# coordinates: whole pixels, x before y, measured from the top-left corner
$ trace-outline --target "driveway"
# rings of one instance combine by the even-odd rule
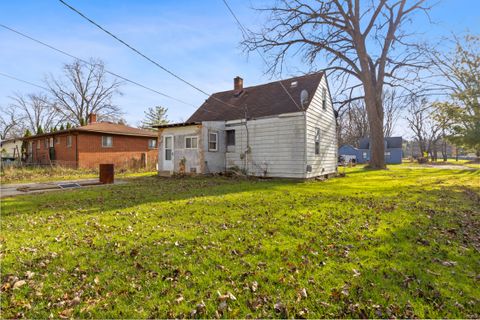
[[[20,195],[48,192],[49,191],[54,191],[74,189],[96,186],[106,186],[99,183],[98,179],[80,179],[78,180],[59,181],[51,182],[33,183],[11,184],[2,184],[0,187],[0,198],[10,197]],[[120,184],[127,182],[123,180],[115,180],[115,184]]]

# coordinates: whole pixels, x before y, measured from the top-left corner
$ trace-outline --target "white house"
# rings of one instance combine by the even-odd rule
[[[256,176],[299,178],[308,178],[336,173],[337,167],[336,119],[326,78],[323,72],[293,78],[250,87],[243,87],[243,79],[239,77],[234,78],[234,89],[213,94],[202,105],[186,122],[158,126],[159,132],[159,161],[158,166],[160,174],[185,173],[216,173],[234,169]]]
[[[0,142],[0,147],[1,155],[2,159],[17,160],[21,158],[22,138],[13,138],[11,139],[7,139]]]

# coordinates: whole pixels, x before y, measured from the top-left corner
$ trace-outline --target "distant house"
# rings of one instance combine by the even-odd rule
[[[340,147],[338,152],[340,156],[355,157],[356,163],[367,163],[370,159],[370,143],[369,138],[361,138],[358,149],[350,145],[344,145]],[[384,141],[385,147],[385,162],[388,164],[398,164],[402,163],[402,137],[386,137]]]
[[[53,164],[76,168],[98,168],[99,163],[112,163],[117,168],[135,168],[146,167],[155,168],[158,156],[157,145],[157,132],[135,128],[120,124],[96,121],[96,115],[91,114],[87,125],[50,133],[41,134],[25,138],[27,142],[27,162],[35,164]]]
[[[0,142],[0,149],[2,162],[12,162],[18,160],[20,160],[21,156],[22,138],[14,138],[10,139],[7,139]]]
[[[243,88],[243,78],[235,77],[233,90],[215,93],[206,100],[186,122],[159,126],[159,170],[161,174],[171,174],[176,172],[197,173],[216,173],[234,169],[255,176],[301,178],[308,178],[335,173],[337,169],[336,121],[325,73],[321,72],[275,82]]]

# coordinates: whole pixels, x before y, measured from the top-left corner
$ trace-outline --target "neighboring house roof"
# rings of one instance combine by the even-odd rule
[[[354,147],[353,146],[348,144],[346,144],[342,145],[339,149],[346,148],[350,148],[356,150],[358,150],[358,148]]]
[[[402,148],[402,137],[385,137],[384,141],[386,142],[386,148],[389,149],[398,148]],[[359,149],[369,149],[369,146],[370,142],[369,138],[362,138],[359,143]]]
[[[255,86],[246,87],[241,90],[231,90],[212,94],[196,111],[186,122],[217,121],[221,121],[241,119],[245,118],[246,113],[248,118],[256,118],[300,111],[297,105],[302,108],[300,96],[303,89],[308,92],[308,99],[304,105],[307,108],[324,74],[323,72],[319,72],[311,74]],[[296,105],[282,87],[280,81],[296,103]],[[296,82],[296,86],[291,84]]]
[[[20,142],[24,139],[20,137],[18,138],[13,138],[7,139],[0,141],[0,145],[2,145],[8,143],[13,143]]]
[[[95,122],[82,127],[75,128],[76,131],[87,132],[94,132],[116,134],[123,135],[140,136],[157,137],[157,132],[155,131],[148,130],[126,126],[126,125],[107,122]]]
[[[119,135],[136,136],[153,137],[157,137],[158,133],[155,131],[148,130],[131,127],[126,125],[107,122],[96,122],[83,126],[69,129],[37,135],[26,138],[27,139],[36,138],[45,136],[49,136],[57,134],[79,132],[84,132],[103,133]]]

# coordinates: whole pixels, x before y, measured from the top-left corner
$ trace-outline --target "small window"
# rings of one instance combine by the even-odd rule
[[[366,159],[367,159],[367,152],[363,152],[363,158]]]
[[[49,140],[49,147],[52,148],[54,147],[54,139],[52,136]]]
[[[186,137],[185,140],[185,149],[197,149],[198,147],[198,138],[195,136],[191,136],[193,137]]]
[[[149,139],[148,144],[148,148],[151,149],[156,149],[157,147],[157,140],[155,139]]]
[[[39,139],[36,143],[36,149],[40,149],[41,142]]]
[[[31,154],[33,150],[33,143],[31,140],[28,144],[28,153]]]
[[[323,88],[322,91],[322,107],[325,111],[326,109],[326,103],[327,97],[326,88]]]
[[[209,132],[208,147],[209,151],[218,151],[218,133],[214,132]]]
[[[226,130],[226,145],[229,146],[235,146],[235,130]]]
[[[320,128],[315,128],[315,155],[319,155],[320,153]]]
[[[45,137],[44,144],[45,149],[48,149],[49,145],[49,140],[50,139],[46,138]]]
[[[113,145],[113,140],[112,136],[102,136],[102,147],[105,148],[111,148]]]
[[[66,138],[66,145],[67,147],[71,147],[72,145],[72,136],[70,135],[69,134]]]

